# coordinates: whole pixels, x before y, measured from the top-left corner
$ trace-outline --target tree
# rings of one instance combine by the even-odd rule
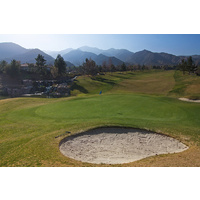
[[[196,75],[200,76],[200,66],[198,66],[196,72],[195,70]]]
[[[45,74],[46,69],[44,67],[46,63],[46,60],[43,58],[45,57],[40,54],[38,54],[37,58],[35,58],[36,61],[37,71],[43,75]]]
[[[194,73],[197,69],[197,66],[195,65],[191,56],[190,55],[187,59],[187,60],[182,59],[181,64],[179,64],[179,69],[184,72],[182,73],[185,74],[185,71],[188,71],[189,75],[190,73]]]
[[[7,62],[4,60],[3,59],[0,63],[0,73],[3,73],[4,72],[6,65],[7,67]]]
[[[29,63],[31,64],[28,64],[28,70],[32,73],[36,73],[36,68],[34,64],[33,63]]]
[[[97,74],[98,70],[97,66],[95,62],[96,61],[93,61],[90,57],[89,61],[86,57],[85,63],[83,63],[83,67],[82,67],[84,74],[91,75],[93,76]]]
[[[187,70],[189,73],[190,75],[191,71],[193,74],[195,72],[197,68],[194,63],[191,56],[189,56],[187,60]]]
[[[111,72],[115,72],[116,71],[116,67],[112,64],[111,63],[110,70]]]
[[[179,68],[183,73],[184,75],[185,73],[185,72],[187,69],[187,63],[183,58],[181,61],[181,64],[179,64]]]
[[[108,70],[107,69],[107,65],[106,61],[103,61],[102,66],[102,70],[103,72],[107,72]]]
[[[5,69],[6,73],[10,75],[12,77],[18,76],[20,71],[20,62],[15,60],[12,60],[10,64],[5,67]]]
[[[121,66],[121,71],[126,71],[127,68],[124,62],[123,63]]]
[[[67,65],[63,58],[59,53],[57,56],[57,57],[54,62],[54,65],[57,69],[59,75],[62,75],[66,73],[66,67]]]
[[[146,69],[146,66],[143,64],[141,69],[144,70]]]
[[[111,56],[108,61],[108,64],[107,69],[110,73],[111,71],[111,70],[113,63],[112,65],[112,61]]]
[[[39,53],[36,59],[35,57],[36,63],[36,65],[39,66],[45,66],[46,62],[47,61],[43,58],[45,57],[40,54]]]
[[[51,75],[52,73],[53,78],[57,78],[58,76],[58,68],[54,66],[53,66],[51,70]]]

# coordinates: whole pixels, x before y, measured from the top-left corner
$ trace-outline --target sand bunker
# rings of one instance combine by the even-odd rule
[[[70,136],[61,141],[60,145],[60,149],[61,153],[68,157],[84,162],[100,164],[100,163],[111,164],[116,164],[127,163],[135,161],[151,156],[162,154],[175,153],[183,151],[187,149],[188,147],[182,143],[175,139],[161,134],[156,133],[138,129],[120,128],[100,128],[81,133],[74,136]]]
[[[186,98],[180,98],[178,99],[182,101],[191,102],[200,103],[200,100],[193,100]]]

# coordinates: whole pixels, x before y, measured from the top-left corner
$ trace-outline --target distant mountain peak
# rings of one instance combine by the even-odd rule
[[[3,42],[5,43],[0,43],[0,60],[10,57],[12,57],[19,54],[22,54],[28,51],[28,50],[23,47],[22,47],[19,45],[12,42]]]
[[[96,47],[83,46],[79,48],[78,49],[85,52],[90,52],[98,55],[98,54],[102,53],[103,50]]]
[[[92,49],[100,49],[96,47],[92,47],[85,45],[78,48],[79,49],[87,48]]]
[[[146,49],[145,49],[140,52],[145,52],[152,53],[152,52]]]
[[[28,49],[24,48],[17,44],[11,42],[7,42],[5,43],[0,43],[0,60],[4,60],[8,62],[9,62],[14,59],[17,60],[21,61],[21,63],[35,63],[35,58],[36,58],[38,54],[42,54],[45,58],[46,59],[48,64],[52,64],[54,61],[54,59],[50,56],[49,55],[44,53],[44,52],[37,48],[33,49]]]
[[[110,50],[117,50],[119,49],[112,48],[107,49]]]

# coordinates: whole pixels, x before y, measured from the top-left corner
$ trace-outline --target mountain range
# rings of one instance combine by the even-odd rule
[[[101,65],[106,62],[108,64],[121,65],[123,62],[128,65],[130,64],[151,65],[176,65],[181,62],[182,59],[188,56],[177,56],[170,54],[162,52],[163,53],[155,53],[147,50],[139,51],[134,53],[128,50],[124,49],[115,49],[113,48],[106,50],[99,49],[95,47],[91,47],[85,46],[75,49],[70,48],[60,51],[43,51],[39,49],[27,49],[17,44],[13,43],[0,43],[0,60],[5,60],[9,62],[13,59],[21,61],[21,63],[36,63],[35,59],[39,53],[40,54],[43,55],[48,65],[53,65],[56,57],[59,53],[63,57],[67,64],[67,66],[79,66],[84,62],[86,58],[91,59],[95,61],[97,65]],[[200,55],[192,55],[195,64],[200,64]]]
[[[0,43],[0,60],[4,60],[8,62],[9,62],[14,59],[20,61],[22,62],[20,63],[34,63],[36,62],[35,59],[39,53],[40,54],[43,55],[48,64],[52,64],[54,62],[54,58],[51,56],[45,53],[39,49],[28,49],[24,48],[17,44],[13,43]]]

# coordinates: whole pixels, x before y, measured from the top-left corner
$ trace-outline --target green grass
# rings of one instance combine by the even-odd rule
[[[149,166],[153,165],[158,166],[186,166],[190,165],[195,166],[200,166],[199,151],[200,153],[200,137],[199,133],[200,127],[200,104],[184,102],[178,100],[174,98],[174,94],[179,95],[178,92],[172,94],[172,92],[183,79],[174,78],[174,76],[182,76],[176,72],[172,71],[167,72],[163,71],[152,71],[150,72],[141,72],[135,73],[131,72],[121,73],[109,73],[104,76],[99,76],[94,78],[88,77],[79,77],[76,82],[75,89],[78,96],[74,97],[56,99],[34,98],[17,98],[0,100],[0,166],[107,166],[84,163],[68,158],[62,155],[59,150],[59,142],[68,135],[90,129],[95,127],[108,126],[121,126],[142,128],[166,134],[174,137],[192,147],[183,158],[177,156],[183,154],[171,155],[166,155],[165,160],[159,163],[163,158],[163,156],[147,159],[133,163],[127,166]],[[98,95],[100,90],[104,91],[102,95]],[[154,90],[159,82],[158,89]],[[140,86],[140,91],[135,89]],[[162,84],[161,79],[166,80]],[[194,84],[194,80],[191,80],[191,84]],[[65,133],[69,131],[72,133]]]
[[[99,94],[100,91],[103,91],[103,93],[129,93],[152,94],[167,94],[173,87],[175,83],[173,75],[174,75],[174,71],[169,71],[151,70],[153,71],[133,72],[123,72],[107,73],[106,75],[102,75],[94,77],[85,76],[79,77],[75,82],[75,84],[72,89],[73,89],[72,94],[78,95],[93,94]]]

